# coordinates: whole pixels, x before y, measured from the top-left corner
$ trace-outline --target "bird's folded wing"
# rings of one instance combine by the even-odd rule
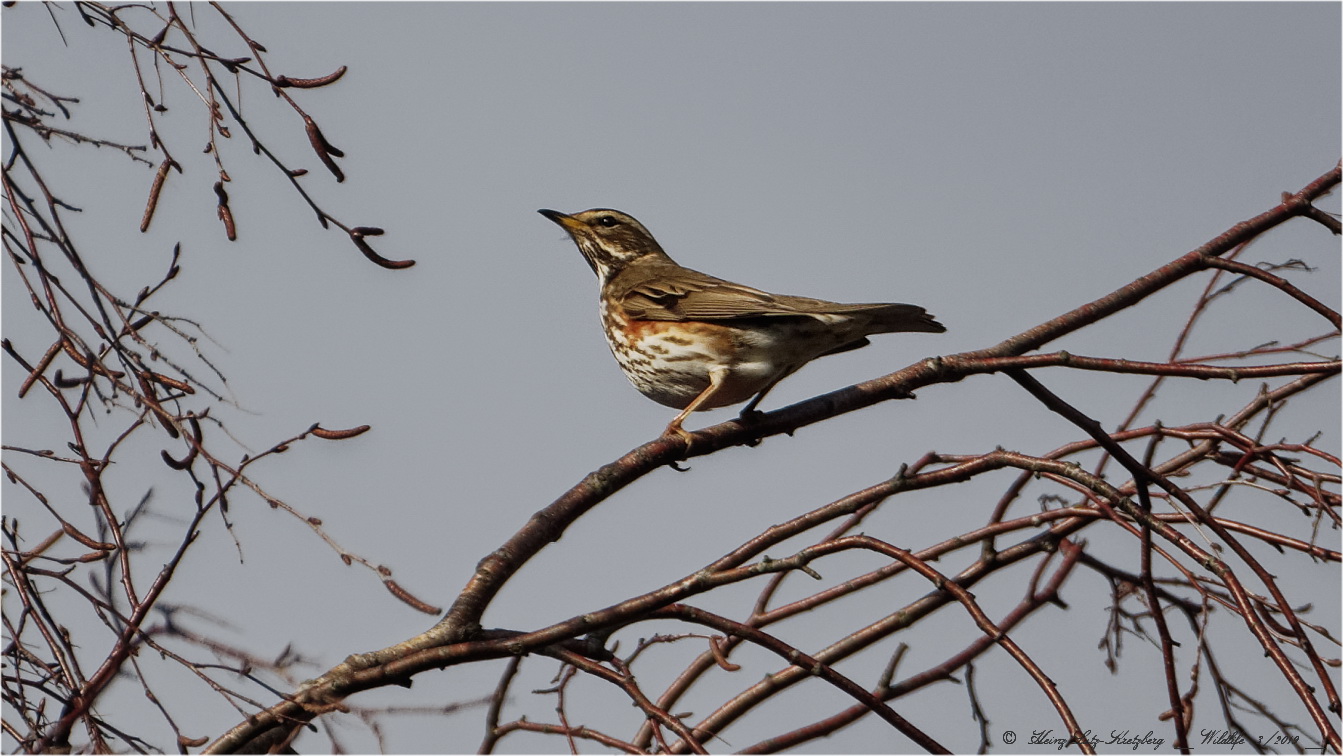
[[[674,273],[651,276],[642,281],[632,280],[624,291],[614,292],[628,316],[634,319],[659,321],[720,320],[760,317],[795,316],[818,316],[865,310],[873,305],[845,305],[823,300],[773,294],[679,267]]]

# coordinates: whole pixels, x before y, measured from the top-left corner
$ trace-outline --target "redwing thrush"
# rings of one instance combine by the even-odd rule
[[[816,357],[868,346],[868,335],[892,332],[942,333],[946,329],[921,307],[907,304],[843,304],[803,297],[772,294],[685,268],[673,262],[643,225],[625,213],[609,209],[592,209],[571,215],[544,208],[538,212],[565,228],[600,280],[600,316],[609,347],[630,382],[648,398],[681,411],[664,431],[691,440],[680,425],[691,412],[722,407],[754,398],[741,413],[745,417],[776,383]]]

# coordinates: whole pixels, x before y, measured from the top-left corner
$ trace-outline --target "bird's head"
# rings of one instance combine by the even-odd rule
[[[597,208],[570,215],[547,209],[538,210],[541,214],[563,227],[570,235],[587,261],[603,283],[632,263],[648,258],[667,259],[666,254],[648,230],[638,221],[629,215],[613,209]]]

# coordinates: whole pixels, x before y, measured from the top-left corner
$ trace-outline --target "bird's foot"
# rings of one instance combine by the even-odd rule
[[[752,407],[744,408],[739,414],[738,419],[743,425],[751,425],[759,422],[765,413]]]
[[[763,417],[765,413],[749,406],[740,412],[737,421],[745,428],[749,428],[759,423]],[[742,443],[749,447],[758,446],[763,439],[756,437]]]
[[[693,441],[693,435],[681,426],[681,421],[678,419],[667,426],[662,435],[679,437],[685,443],[685,448],[681,460],[688,458]]]

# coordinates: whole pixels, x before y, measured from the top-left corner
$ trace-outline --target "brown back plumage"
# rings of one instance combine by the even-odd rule
[[[637,261],[613,276],[608,285],[607,294],[621,305],[629,317],[642,320],[667,321],[726,321],[749,318],[772,317],[814,317],[820,315],[867,316],[872,322],[872,334],[894,332],[944,332],[945,328],[922,308],[914,305],[890,303],[845,304],[805,297],[773,294],[712,276],[677,265],[668,258],[664,260],[649,259]]]

